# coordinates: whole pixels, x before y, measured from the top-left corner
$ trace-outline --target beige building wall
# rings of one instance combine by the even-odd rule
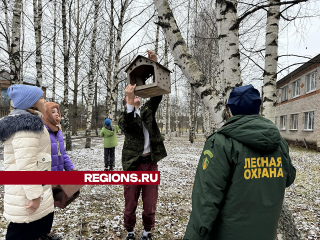
[[[320,148],[320,73],[320,64],[316,64],[316,65],[297,75],[288,80],[277,85],[277,95],[278,103],[276,107],[276,124],[281,134],[285,139],[293,141],[304,141],[304,139],[309,143],[316,143],[318,148]],[[306,80],[307,75],[316,71],[316,90],[308,93],[306,91],[307,87]],[[305,130],[304,127],[305,116],[305,112],[311,112],[312,110],[314,113],[314,123],[313,130]],[[297,130],[290,129],[290,122],[291,114],[298,114],[298,126]],[[293,82],[299,79],[300,81],[300,95],[293,98]],[[288,86],[288,100],[281,103],[281,89],[286,86]],[[285,129],[281,129],[281,123],[280,116],[286,116],[286,124]]]

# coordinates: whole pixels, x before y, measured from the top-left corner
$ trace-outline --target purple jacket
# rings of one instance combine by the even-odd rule
[[[59,130],[56,135],[49,127],[45,125],[49,133],[51,142],[51,151],[52,161],[51,170],[54,171],[64,171],[62,170],[70,171],[75,168],[73,164],[67,155],[67,154],[64,147],[63,135],[61,131]],[[58,147],[57,143],[59,143],[59,148]],[[58,153],[59,149],[60,149],[59,155]]]

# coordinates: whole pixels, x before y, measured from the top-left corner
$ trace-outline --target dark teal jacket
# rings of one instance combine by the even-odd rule
[[[276,126],[270,121],[258,115],[238,115],[229,119],[225,125],[206,141],[199,163],[195,178],[192,196],[192,211],[184,239],[193,240],[203,239],[208,240],[274,240],[276,236],[276,231],[286,187],[290,186],[295,178],[295,169],[292,165],[287,144],[280,134]]]
[[[124,132],[125,136],[124,146],[122,152],[122,162],[123,170],[128,171],[134,171],[139,164],[138,160],[139,156],[143,153],[144,149],[144,136],[143,132],[142,123],[143,122],[145,127],[149,133],[150,147],[152,163],[155,164],[163,158],[167,156],[166,150],[163,142],[163,138],[160,133],[158,126],[155,119],[155,114],[163,96],[159,96],[153,97],[143,105],[140,110],[141,119],[137,113],[134,117],[134,112],[128,113],[126,111],[122,112],[118,120],[120,129]]]

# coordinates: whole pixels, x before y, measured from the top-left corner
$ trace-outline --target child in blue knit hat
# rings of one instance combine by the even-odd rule
[[[49,134],[43,123],[41,118],[46,110],[46,101],[43,96],[44,92],[39,88],[35,86],[21,85],[13,85],[8,88],[8,95],[13,102],[14,108],[10,115],[0,119],[0,141],[4,141],[4,161],[5,171],[51,171],[51,144]],[[7,228],[6,239],[11,240],[19,239],[30,240],[46,238],[51,229],[54,215],[54,206],[51,185],[46,185],[37,184],[33,185],[4,185],[4,211],[3,216],[10,222]]]
[[[106,171],[110,170],[111,172],[114,168],[115,164],[115,148],[118,144],[116,133],[119,129],[118,125],[111,126],[111,120],[109,119],[105,119],[104,126],[101,131],[100,134],[101,137],[104,137],[104,153],[105,171]],[[108,166],[110,166],[109,170]]]

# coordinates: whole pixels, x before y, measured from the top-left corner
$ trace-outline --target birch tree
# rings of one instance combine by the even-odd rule
[[[179,126],[178,115],[178,98],[177,85],[176,68],[176,64],[175,67],[174,71],[175,87],[175,109],[174,113],[175,117],[175,137],[178,137],[179,135],[179,131],[178,131]]]
[[[10,80],[11,84],[14,84],[19,83],[20,71],[20,65],[21,67],[20,59],[21,61],[20,54],[20,47],[21,27],[21,17],[22,1],[20,0],[15,0],[13,11],[12,26],[12,33],[11,35],[12,37],[10,49],[11,60],[10,65]]]
[[[113,106],[109,103],[111,103],[111,86],[112,78],[111,80],[112,74],[112,58],[114,42],[114,31],[113,33],[114,27],[114,0],[110,0],[111,7],[110,8],[110,20],[109,33],[110,37],[109,42],[109,51],[107,65],[107,84],[106,101],[106,105],[105,103],[106,109],[106,116],[110,117],[111,115],[111,108],[109,107]]]
[[[265,62],[263,88],[263,102],[262,115],[270,120],[274,122],[275,118],[276,90],[276,86],[277,74],[278,52],[278,35],[279,29],[280,9],[280,5],[276,5],[274,6],[270,6],[267,13],[266,43],[265,58]],[[269,3],[280,2],[280,0],[269,0]]]
[[[163,98],[163,106],[162,104],[163,109],[162,113],[163,125],[163,132],[165,136],[166,140],[170,140],[171,136],[170,119],[170,112],[169,114],[170,106],[170,99],[169,94],[165,94]],[[164,65],[167,69],[168,67],[168,45],[167,40],[165,40],[164,51],[164,57],[165,61]]]
[[[168,41],[172,53],[178,65],[183,73],[194,87],[196,92],[201,98],[207,107],[208,106],[216,123],[222,125],[224,120],[223,116],[223,112],[225,108],[223,100],[219,97],[220,89],[216,89],[216,87],[212,87],[207,81],[205,75],[201,72],[199,67],[194,58],[189,52],[184,40],[177,25],[167,0],[154,0],[158,13],[159,21],[158,23],[162,28]],[[226,37],[221,37],[222,41],[226,39]],[[235,68],[239,68],[238,64]],[[232,79],[235,81],[237,79]]]
[[[74,73],[73,94],[73,116],[72,135],[77,135],[77,130],[78,126],[77,122],[78,114],[78,96],[80,83],[79,79],[80,65],[80,56],[82,47],[86,39],[85,35],[81,40],[81,31],[85,32],[89,14],[81,21],[80,12],[83,8],[80,4],[80,0],[77,0],[77,7],[75,21],[76,34],[75,39],[74,62]]]
[[[53,32],[53,56],[52,54],[53,62],[53,66],[52,64],[53,70],[53,78],[52,95],[52,101],[55,102],[56,88],[56,44],[57,26],[57,0],[55,0],[53,1],[54,7],[54,16],[53,23],[54,21]]]
[[[33,0],[34,23],[35,40],[36,50],[36,69],[37,73],[36,82],[36,86],[41,87],[42,87],[42,53],[41,48],[42,50],[41,44],[42,46],[41,36],[42,32],[41,31],[42,9],[42,0]]]
[[[25,31],[24,14],[24,5],[22,0],[21,10],[22,8],[21,15],[21,28],[22,34],[21,38],[22,36],[21,45],[21,60],[20,75],[20,79],[19,83],[22,84],[23,84],[24,75],[23,72],[24,56],[24,51],[25,35]]]
[[[116,100],[118,93],[118,80],[120,61],[120,57],[122,49],[121,42],[123,30],[124,19],[126,11],[130,3],[130,0],[124,0],[124,2],[121,1],[121,9],[119,19],[118,18],[117,37],[115,51],[114,69],[113,78],[113,86],[111,94],[111,101],[112,107],[111,116],[110,116],[112,120],[116,120],[116,108],[117,104]]]
[[[94,85],[94,79],[95,59],[95,52],[96,42],[97,28],[98,14],[99,4],[99,0],[95,0],[94,5],[95,5],[94,10],[94,25],[92,33],[92,38],[90,54],[90,69],[88,74],[89,78],[88,91],[88,100],[87,113],[86,134],[86,141],[85,148],[90,148],[91,146],[91,132],[92,116]]]
[[[194,126],[195,122],[194,116],[195,118],[195,103],[194,105],[195,99],[195,92],[191,83],[189,87],[190,88],[189,92],[190,96],[188,100],[189,100],[189,140],[192,144],[194,142],[195,134],[195,130]],[[194,48],[197,44],[197,40],[196,38],[197,30],[197,22],[198,4],[198,0],[195,0],[195,10],[194,29]],[[189,16],[190,6],[190,2],[189,0],[188,13],[188,20],[187,18],[188,24],[188,31],[189,29]],[[187,47],[189,47],[188,45],[187,43]]]
[[[66,25],[67,23],[66,4],[66,0],[62,0],[62,22],[63,42],[63,48],[64,68],[64,96],[63,100],[64,112],[64,117],[65,121],[64,126],[66,134],[66,150],[71,152],[72,148],[71,135],[70,129],[69,114],[69,99],[68,95],[69,91],[69,81],[68,77],[69,67],[69,53],[68,42],[67,29]],[[69,38],[71,37],[70,35]]]

